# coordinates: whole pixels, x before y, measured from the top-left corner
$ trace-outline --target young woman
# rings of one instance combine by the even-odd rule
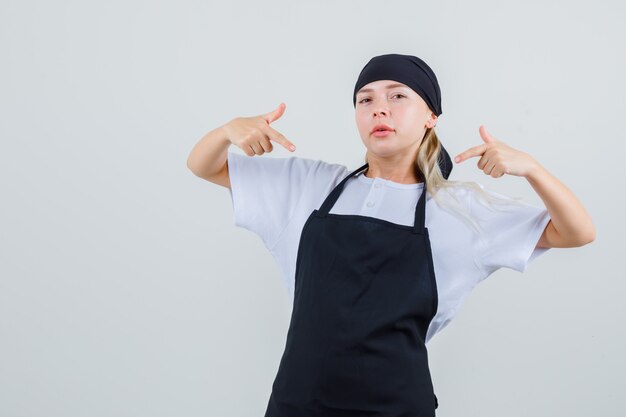
[[[265,417],[378,416],[433,417],[438,405],[430,376],[426,343],[450,322],[473,287],[502,266],[524,272],[529,262],[552,247],[577,247],[595,240],[595,231],[590,217],[577,198],[530,155],[512,148],[491,136],[482,125],[479,132],[484,142],[457,155],[456,163],[478,156],[477,167],[496,179],[506,174],[526,178],[548,208],[539,208],[485,189],[480,183],[447,180],[453,164],[434,131],[441,110],[441,93],[435,74],[423,60],[411,55],[389,54],[373,57],[362,70],[355,86],[353,100],[358,131],[366,148],[365,165],[353,170],[339,164],[292,156],[288,158],[252,158],[273,150],[272,140],[293,152],[296,146],[269,125],[284,114],[283,102],[275,111],[255,117],[238,117],[208,133],[192,150],[187,165],[196,175],[230,189],[234,212],[234,224],[258,234],[280,265],[287,290],[294,303],[286,344],[267,407]],[[231,143],[242,149],[246,156],[227,151]]]

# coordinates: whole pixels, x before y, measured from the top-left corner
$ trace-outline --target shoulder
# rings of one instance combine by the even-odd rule
[[[311,169],[322,172],[327,172],[340,171],[347,168],[345,166],[337,163],[330,163],[322,160],[292,155],[280,157],[266,155],[258,156],[250,156],[230,150],[228,152],[228,161],[237,164],[256,165],[260,167],[265,167],[269,168],[276,167],[289,167],[293,169],[311,170]]]
[[[472,200],[476,198],[477,190],[483,187],[482,184],[465,182],[459,181],[447,181],[438,188],[435,196],[428,195],[426,200],[431,199],[438,205],[447,207],[452,206],[469,210]]]
[[[278,190],[282,187],[295,188],[306,193],[309,190],[315,190],[328,184],[337,182],[336,179],[347,173],[348,169],[344,164],[327,162],[323,160],[292,155],[284,157],[276,157],[267,155],[251,156],[234,152],[229,149],[228,154],[229,173],[235,178],[235,182],[241,183],[244,177],[252,187],[261,183],[269,183],[268,185]]]
[[[487,188],[482,183],[471,181],[464,182],[460,181],[451,181],[440,187],[435,196],[431,198],[438,208],[457,217],[469,226],[474,232],[481,234],[488,225],[494,225],[494,227],[504,227],[508,224],[514,224],[529,216],[535,215],[540,208],[531,205],[518,198],[514,198]]]
[[[487,188],[482,183],[474,181],[450,181],[440,188],[438,195],[442,199],[447,197],[456,199],[459,202],[464,202],[468,207],[478,205],[484,206],[487,208],[494,208],[493,203],[498,203],[506,205],[522,205],[526,204],[521,200]]]

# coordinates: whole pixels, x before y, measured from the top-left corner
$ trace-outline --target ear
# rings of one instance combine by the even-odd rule
[[[431,115],[428,121],[427,122],[427,127],[430,128],[435,127],[437,122],[438,117],[433,113],[431,113]]]

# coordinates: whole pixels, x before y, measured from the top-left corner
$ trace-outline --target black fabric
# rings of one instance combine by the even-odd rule
[[[349,179],[367,168],[366,164],[344,178],[328,195],[319,209],[314,209],[303,226],[297,254],[293,308],[285,346],[264,417],[340,417],[395,416],[434,417],[438,402],[433,389],[425,343],[428,328],[437,311],[438,295],[428,230],[425,226],[426,183],[416,205],[414,222],[412,226],[396,224],[382,219],[360,215],[342,215],[329,213]]]
[[[452,160],[443,145],[444,144],[440,144],[441,148],[438,160],[438,164],[444,178],[447,180],[453,168]]]
[[[405,84],[412,89],[423,98],[433,112],[438,116],[442,114],[441,99],[441,91],[435,74],[429,66],[421,59],[415,56],[399,54],[386,54],[373,57],[364,67],[361,71],[355,85],[353,95],[353,103],[356,108],[356,94],[362,87],[371,82],[381,80],[393,80]]]

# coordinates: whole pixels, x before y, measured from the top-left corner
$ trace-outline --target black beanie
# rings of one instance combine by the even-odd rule
[[[442,114],[440,88],[436,76],[430,67],[422,60],[416,56],[397,54],[386,54],[371,58],[361,71],[354,88],[353,97],[353,104],[356,108],[356,94],[362,87],[371,82],[381,80],[393,80],[405,84],[412,89],[423,98],[435,115],[438,116]]]

